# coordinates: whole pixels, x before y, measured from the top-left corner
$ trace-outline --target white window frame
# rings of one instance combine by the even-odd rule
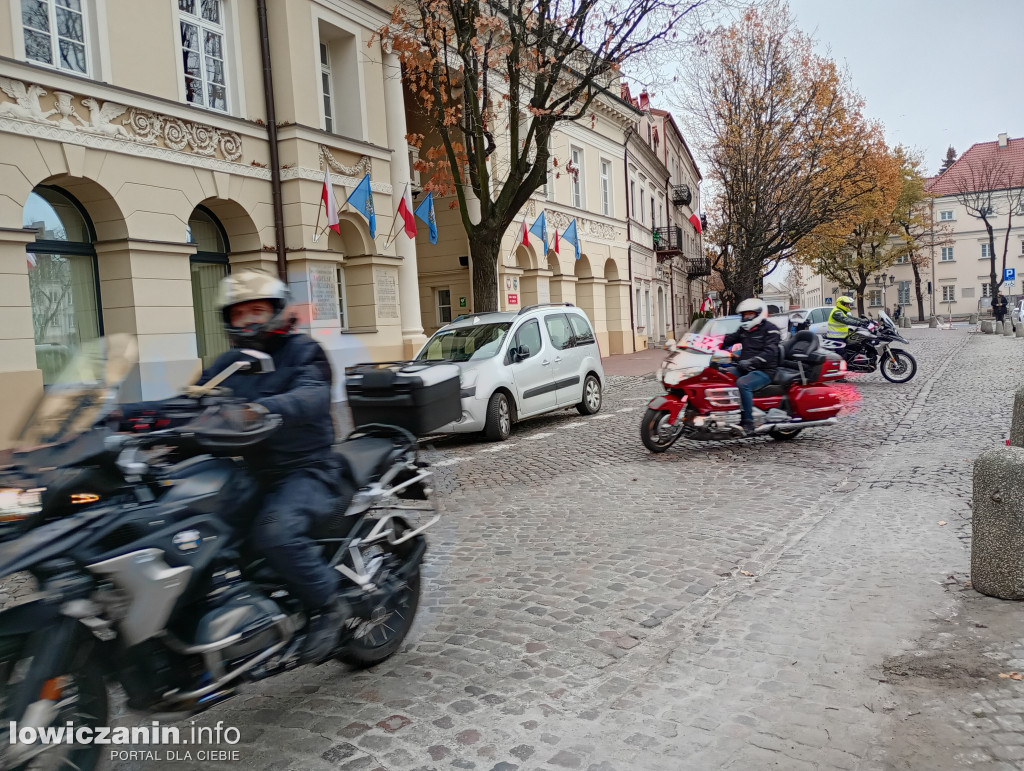
[[[339,318],[340,326],[341,330],[348,330],[347,307],[347,291],[345,279],[344,267],[339,264],[336,268],[336,282],[338,298]]]
[[[601,159],[600,163],[601,169],[601,184],[602,214],[605,216],[612,216],[611,195],[611,162]]]
[[[184,100],[189,106],[224,114],[230,114],[233,94],[230,86],[231,52],[229,40],[228,9],[224,0],[217,0],[220,20],[218,24],[184,11],[175,3],[178,18],[177,31],[177,49],[180,54],[184,49],[181,38],[181,24],[188,24],[198,28],[200,49],[199,54],[203,103],[188,100],[188,78],[183,66],[179,65]],[[207,70],[207,57],[205,53],[204,38],[206,33],[220,36],[221,42],[222,63],[224,76],[224,108],[209,105],[208,86],[212,83]],[[198,8],[202,0],[194,0]]]
[[[882,294],[881,290],[869,290],[869,307],[882,307]]]
[[[910,261],[910,256],[906,254],[902,254],[896,259],[895,264],[908,264]]]
[[[333,79],[330,56],[330,46],[326,43],[318,40],[318,57],[320,61],[321,111],[323,129],[329,133],[334,133],[334,105],[335,95],[333,85]]]
[[[905,305],[909,306],[911,303],[911,281],[907,280],[897,282],[897,305],[901,306]]]
[[[990,257],[989,251],[990,243],[981,243],[981,255],[980,259],[989,259]]]
[[[954,261],[954,256],[953,247],[941,247],[940,260],[942,262],[950,262]]]
[[[641,225],[645,224],[645,207],[644,203],[646,196],[646,178],[641,175],[639,179],[640,194],[639,198],[640,200],[639,217],[638,221]],[[634,213],[634,217],[636,217],[636,213]]]
[[[81,12],[65,8],[69,12],[82,15],[82,41],[76,41],[69,38],[62,38],[57,30],[57,0],[41,0],[46,4],[49,31],[44,31],[33,28],[26,28],[22,15],[21,0],[14,0],[11,4],[11,13],[16,19],[16,27],[21,29],[20,41],[22,49],[19,53],[32,64],[85,77],[94,77],[91,44],[93,18],[90,0],[80,0]],[[25,41],[25,29],[48,37],[50,42],[51,63],[29,58]],[[62,39],[82,45],[84,50],[85,72],[60,65],[60,43]],[[13,35],[16,41],[19,36]]]
[[[982,298],[986,298],[991,296],[991,282],[984,282],[981,284],[982,294]]]
[[[955,291],[955,284],[946,284],[942,286],[942,302],[956,302]]]
[[[451,322],[452,318],[451,291],[450,287],[441,287],[434,290],[435,308],[436,315],[439,326],[443,326]],[[443,292],[448,294],[448,301],[446,305],[441,302],[441,296]],[[449,317],[446,321],[443,317],[442,309],[447,307]]]
[[[949,210],[940,211],[940,221],[951,221],[954,219],[953,215],[953,211]]]
[[[583,176],[583,150],[575,146],[570,146],[570,161],[575,169],[575,173],[570,175],[571,197],[571,205],[580,209],[584,209]]]

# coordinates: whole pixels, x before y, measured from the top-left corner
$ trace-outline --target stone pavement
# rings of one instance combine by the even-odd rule
[[[645,401],[660,391],[657,383],[634,377],[610,376],[603,413],[587,419],[567,412],[523,423],[502,445],[462,436],[439,440],[425,453],[437,467],[443,518],[432,534],[419,621],[403,650],[383,665],[357,674],[333,663],[249,686],[238,696],[195,720],[239,727],[241,766],[258,769],[499,769],[847,769],[1021,768],[1024,740],[1024,682],[998,676],[1024,667],[1024,618],[1018,605],[984,598],[965,588],[969,563],[971,464],[977,454],[1007,437],[1013,390],[1024,380],[1024,345],[1015,339],[932,329],[908,331],[920,371],[908,385],[889,384],[875,374],[838,385],[848,408],[836,427],[807,432],[789,443],[756,438],[709,444],[682,443],[663,455],[651,456],[639,442],[638,427]],[[112,768],[238,768],[240,763],[119,761]]]

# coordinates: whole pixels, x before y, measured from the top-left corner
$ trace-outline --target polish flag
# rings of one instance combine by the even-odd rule
[[[702,229],[700,219],[696,213],[695,213],[690,216],[689,220],[699,234],[702,234]]]
[[[404,223],[404,230],[407,236],[411,239],[416,238],[417,230],[412,203],[410,188],[409,184],[407,183],[401,200],[398,209],[398,213],[401,217]]]
[[[521,230],[521,236],[520,238],[522,245],[529,246],[530,244],[526,220],[524,219]]]
[[[557,228],[555,231],[554,250],[557,253],[559,253],[559,236]]]
[[[340,235],[340,226],[337,206],[330,177],[329,168],[325,168],[325,173],[322,194],[322,200],[326,207],[328,227]]]

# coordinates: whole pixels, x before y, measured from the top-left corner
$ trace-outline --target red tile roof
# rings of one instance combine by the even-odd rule
[[[977,185],[980,190],[982,181],[992,181],[984,186],[994,189],[1002,189],[1021,186],[1024,182],[1024,138],[1008,139],[1007,147],[999,147],[998,141],[977,143],[962,154],[952,166],[939,176],[930,179],[926,184],[926,190],[937,195],[952,195],[958,192],[958,187],[965,183]]]

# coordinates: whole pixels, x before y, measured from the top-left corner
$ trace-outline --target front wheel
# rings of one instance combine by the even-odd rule
[[[668,424],[669,416],[668,411],[648,409],[646,411],[642,420],[640,433],[642,442],[646,448],[652,452],[660,453],[670,448],[682,433],[682,421],[673,426]]]
[[[8,735],[10,721],[14,718],[6,711],[14,689],[18,687],[17,674],[20,668],[19,661],[29,653],[21,650],[19,655],[0,663],[0,712],[4,717],[4,724],[0,730],[0,767],[24,771],[39,769],[79,769],[87,771],[97,768],[100,762],[103,746],[98,744],[77,744],[55,743],[47,745],[45,751],[34,753],[33,748],[11,743],[11,739]],[[47,683],[51,698],[56,698],[55,713],[48,725],[54,728],[65,727],[70,722],[77,729],[82,727],[93,729],[108,725],[108,696],[102,671],[94,660],[90,659],[80,665],[74,665],[66,675],[53,679]],[[22,749],[29,750],[28,756],[17,753]]]
[[[583,392],[583,400],[576,407],[577,411],[582,415],[594,415],[600,411],[602,404],[602,391],[600,382],[596,376],[592,375],[588,375],[584,381]]]
[[[897,349],[890,349],[883,357],[881,363],[881,373],[886,380],[895,383],[906,383],[916,375],[917,366],[916,361],[912,355],[905,351]]]
[[[510,436],[512,424],[512,412],[508,397],[505,393],[499,391],[492,395],[487,409],[484,433],[489,441],[503,441]]]

